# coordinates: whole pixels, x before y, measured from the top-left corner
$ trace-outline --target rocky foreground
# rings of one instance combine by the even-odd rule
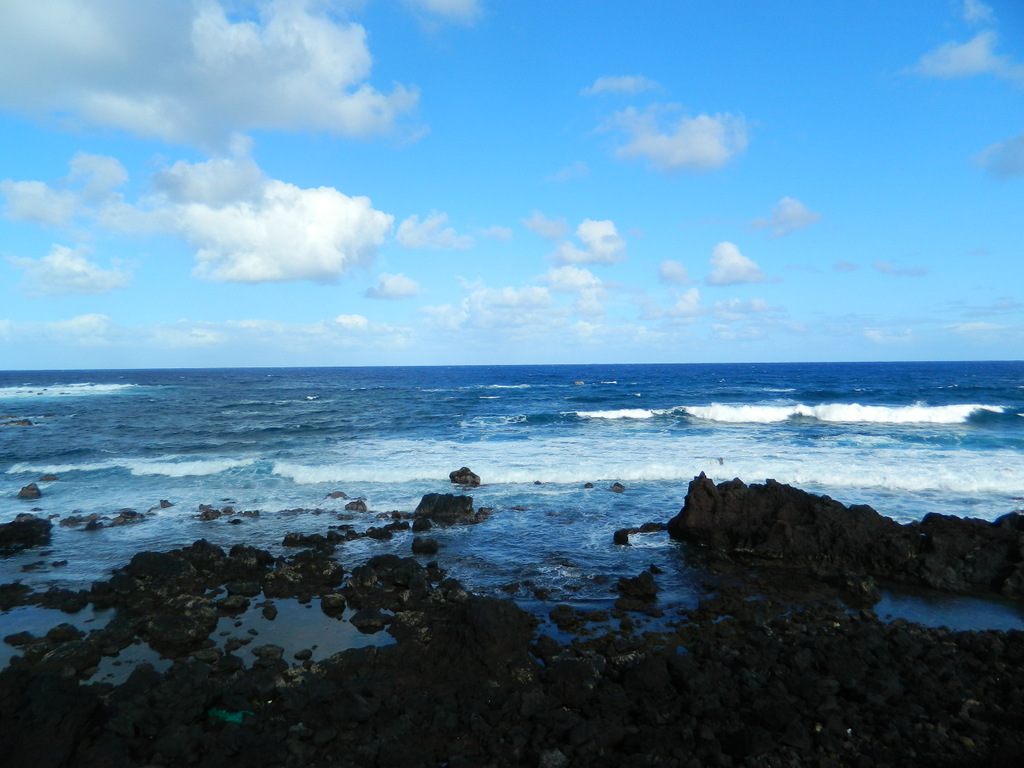
[[[87,604],[117,609],[113,621],[87,634],[65,624],[37,638],[25,632],[4,639],[21,653],[0,675],[0,752],[5,766],[520,766],[559,768],[566,766],[1020,766],[1024,757],[1024,632],[952,632],[899,621],[885,624],[868,607],[875,577],[942,583],[959,574],[955,587],[1011,591],[1019,572],[1021,535],[1016,520],[980,524],[1003,532],[979,548],[922,542],[921,531],[882,522],[884,537],[865,511],[853,510],[854,528],[870,531],[879,546],[859,551],[839,524],[841,505],[780,486],[715,485],[700,477],[691,484],[686,507],[668,526],[671,534],[693,542],[692,557],[703,564],[715,591],[695,609],[681,611],[658,596],[657,574],[648,572],[619,582],[617,607],[597,614],[553,605],[543,624],[510,601],[472,595],[435,563],[385,554],[346,571],[326,541],[285,558],[241,544],[225,551],[202,540],[170,553],[140,552],[108,580],[80,593],[27,594],[5,584],[8,605],[38,603],[75,611]],[[220,616],[239,615],[260,598],[319,600],[320,609],[373,633],[385,627],[395,643],[342,651],[319,661],[269,645],[216,644],[211,636]],[[121,685],[88,681],[102,657],[114,656],[140,640],[174,661],[165,672],[142,664]],[[982,553],[995,549],[1005,562],[992,579],[975,579]],[[645,617],[661,614],[655,630],[639,631]]]

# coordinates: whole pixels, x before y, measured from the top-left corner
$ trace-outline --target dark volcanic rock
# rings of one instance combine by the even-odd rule
[[[41,491],[36,483],[31,483],[21,488],[17,494],[17,498],[31,500],[39,499],[42,495]]]
[[[426,518],[436,525],[448,526],[460,523],[477,522],[473,506],[473,497],[462,495],[430,493],[423,496],[414,513],[416,518]]]
[[[449,476],[451,483],[456,484],[470,486],[479,486],[481,482],[481,478],[467,467],[461,467],[460,469],[450,472]]]
[[[954,592],[997,591],[1010,595],[1024,595],[1024,516],[1012,512],[993,522],[931,514],[918,523],[901,525],[864,505],[845,506],[826,496],[818,496],[768,479],[765,484],[747,485],[737,479],[716,485],[703,474],[691,481],[683,510],[667,524],[671,537],[708,546],[714,550],[763,560],[810,567],[823,576],[841,574],[844,581],[851,580],[850,569],[890,580],[905,581]]]
[[[0,555],[13,553],[36,546],[45,545],[50,542],[52,525],[51,521],[42,519],[30,514],[19,514],[13,522],[0,525]]]

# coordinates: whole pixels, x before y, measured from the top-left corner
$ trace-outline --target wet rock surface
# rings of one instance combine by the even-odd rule
[[[0,555],[9,554],[33,547],[49,544],[51,537],[52,523],[48,520],[43,519],[31,514],[20,514],[10,523],[0,524]]]
[[[715,516],[722,509],[693,517],[710,521],[708,545],[683,550],[702,569],[708,596],[693,607],[672,606],[653,567],[609,585],[608,606],[550,605],[530,614],[511,601],[473,595],[437,563],[383,553],[346,569],[334,555],[339,536],[288,536],[285,556],[239,543],[226,550],[205,540],[167,552],[140,552],[86,593],[55,589],[40,595],[21,585],[0,585],[4,606],[44,603],[73,612],[90,603],[115,617],[90,632],[64,621],[43,634],[17,631],[3,639],[19,653],[0,674],[0,754],[5,766],[1018,766],[1024,753],[1024,631],[953,632],[903,621],[883,622],[869,608],[851,608],[851,598],[862,572],[889,573],[902,527],[864,513],[852,532],[833,528],[830,503],[772,489],[790,507],[762,501],[735,508],[743,532],[729,534]],[[255,630],[217,645],[218,620],[250,609],[276,612],[272,600],[319,598],[322,615],[349,621],[359,633],[387,632],[395,642],[383,646],[354,647],[315,661],[309,647],[293,652],[255,636]],[[917,559],[951,566],[990,534],[1012,525],[983,523],[971,536],[947,539],[946,520],[932,521]],[[146,642],[170,661],[167,669],[141,664],[119,685],[91,680],[99,663],[136,643]],[[936,584],[974,584],[982,565],[932,567]],[[732,484],[717,496],[699,477],[690,490],[713,500],[744,490]],[[860,527],[875,536],[881,556],[858,548]],[[657,523],[624,530],[629,535],[664,534]],[[787,557],[804,568],[751,568]],[[463,523],[475,517],[470,501],[455,503]],[[924,566],[903,566],[917,580]],[[781,518],[790,529],[768,531]]]
[[[902,526],[865,505],[845,506],[826,496],[819,496],[773,481],[748,485],[737,479],[716,484],[702,473],[690,483],[683,510],[667,524],[671,537],[709,547],[713,551],[765,562],[811,567],[823,577],[855,582],[864,575],[896,582],[904,582],[952,592],[995,592],[1016,596],[1024,595],[1024,515],[1010,513],[992,522],[929,513],[922,521]]]

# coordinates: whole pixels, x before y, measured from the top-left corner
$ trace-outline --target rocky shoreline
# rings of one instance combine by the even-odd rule
[[[0,751],[7,766],[497,766],[560,768],[568,766],[1018,766],[1024,755],[1024,631],[955,631],[881,620],[872,610],[879,584],[897,580],[952,591],[1019,593],[1024,528],[1018,516],[991,523],[944,518],[909,527],[777,484],[712,483],[702,476],[691,483],[683,511],[670,522],[621,531],[609,547],[627,545],[632,532],[680,537],[706,576],[708,595],[696,608],[681,608],[660,592],[655,571],[619,580],[615,605],[595,612],[563,604],[528,613],[511,601],[471,594],[446,572],[421,534],[414,558],[380,554],[349,570],[327,536],[293,536],[286,558],[240,543],[226,550],[202,540],[168,552],[139,552],[110,578],[79,592],[0,585],[0,606],[42,605],[74,614],[87,606],[114,614],[109,622],[87,633],[67,623],[38,636],[23,632],[3,638],[20,652],[0,674]],[[322,658],[245,637],[217,638],[219,621],[240,618],[259,607],[272,620],[276,603],[295,600],[318,607],[327,619],[349,622],[369,638],[387,634],[388,642],[349,648]],[[433,494],[404,525],[422,534],[433,524],[480,523],[487,513]],[[93,680],[97,665],[144,643],[168,660],[161,665],[141,663],[118,684]],[[17,548],[20,533],[41,542],[42,526],[24,517],[19,531],[0,530],[0,543]]]

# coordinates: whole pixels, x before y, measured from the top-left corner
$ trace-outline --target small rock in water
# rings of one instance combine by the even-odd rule
[[[41,491],[36,483],[31,483],[21,489],[17,494],[17,498],[31,500],[40,498],[42,495]]]
[[[472,486],[479,486],[481,482],[481,478],[467,467],[464,466],[449,473],[449,479],[454,484]]]

